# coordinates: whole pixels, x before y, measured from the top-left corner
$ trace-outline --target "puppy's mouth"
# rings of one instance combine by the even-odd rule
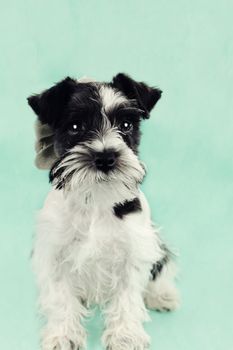
[[[145,169],[139,161],[134,153],[126,147],[121,149],[115,149],[111,148],[100,151],[94,151],[88,147],[78,145],[73,148],[73,149],[69,151],[55,163],[50,172],[50,182],[58,189],[66,188],[67,189],[71,189],[85,187],[89,187],[97,183],[114,181],[123,182],[130,187],[142,181],[145,174]]]

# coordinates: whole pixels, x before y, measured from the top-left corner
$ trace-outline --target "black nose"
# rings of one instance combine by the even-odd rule
[[[116,163],[117,155],[117,153],[113,151],[103,151],[105,152],[100,152],[96,153],[95,158],[95,164],[97,169],[105,172],[109,172],[108,171],[113,169]]]

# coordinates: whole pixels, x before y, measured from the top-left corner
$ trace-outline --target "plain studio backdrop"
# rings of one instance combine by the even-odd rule
[[[233,348],[232,322],[233,300],[233,256],[232,252],[233,238],[232,216],[233,212],[233,114],[233,29],[232,22],[233,0],[175,0],[87,0],[1,1],[0,37],[1,41],[0,69],[0,126],[1,182],[0,293],[0,348],[6,350],[39,350],[39,321],[36,315],[36,289],[30,265],[30,254],[37,210],[41,207],[49,187],[47,173],[34,167],[34,116],[26,101],[26,96],[46,88],[68,75],[74,77],[91,76],[99,80],[110,80],[117,72],[126,72],[135,78],[160,87],[164,92],[150,119],[143,123],[143,136],[140,156],[147,164],[148,174],[142,186],[151,204],[153,220],[163,227],[162,235],[179,254],[180,277],[178,284],[182,297],[182,305],[179,311],[167,314],[150,312],[152,322],[145,325],[152,338],[151,349],[164,350],[227,350]],[[88,349],[99,350],[103,322],[98,312],[86,323],[89,332]]]

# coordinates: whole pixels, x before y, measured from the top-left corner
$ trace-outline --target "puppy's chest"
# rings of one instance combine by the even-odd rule
[[[96,201],[85,205],[77,203],[73,205],[72,203],[66,212],[68,216],[66,221],[71,235],[68,245],[64,247],[63,254],[64,260],[69,263],[79,294],[85,296],[90,301],[98,301],[106,299],[103,293],[115,289],[118,281],[127,279],[125,275],[130,267],[140,268],[141,264],[149,259],[147,250],[141,248],[148,245],[150,250],[153,245],[153,239],[145,230],[145,221],[143,209],[132,207],[130,200],[136,198],[131,196],[127,202],[128,211],[120,205],[116,206],[116,203],[124,203],[124,201],[115,201],[110,203],[106,200],[95,205]]]
[[[82,281],[82,286],[85,290],[84,295],[90,294],[88,299],[97,301],[97,299],[103,297],[101,293],[110,289],[112,284],[120,274],[130,256],[132,243],[130,243],[131,237],[127,231],[125,225],[125,221],[118,219],[114,214],[111,209],[102,211],[98,208],[92,208],[92,210],[86,212],[82,210],[79,214],[78,211],[72,221],[72,225],[74,232],[74,239],[65,252],[65,259],[70,261],[72,271],[74,272],[75,279]],[[96,295],[91,295],[92,291]]]
[[[142,241],[142,232],[144,227],[143,214],[143,209],[133,206],[131,202],[136,196],[131,194],[127,197],[127,204],[126,208],[122,208],[122,206],[117,204],[126,202],[126,200],[110,192],[104,199],[98,194],[98,200],[90,196],[85,201],[79,197],[79,201],[75,199],[69,203],[67,223],[70,227],[72,238],[69,245],[64,250],[64,258],[70,262],[72,270],[77,272],[80,275],[86,274],[86,276],[110,276],[121,271],[127,263],[136,256],[143,259],[141,247],[145,239],[144,236]]]
[[[100,264],[102,260],[106,264],[109,259],[111,263],[116,255],[119,259],[119,255],[124,254],[130,240],[130,236],[127,232],[127,220],[122,220],[116,217],[112,207],[90,206],[85,207],[75,207],[69,220],[71,227],[73,239],[72,242],[68,248],[68,254],[70,254],[78,265],[80,271],[84,264],[96,263]]]
[[[69,216],[68,223],[72,227],[75,238],[81,243],[92,243],[96,246],[102,246],[103,241],[105,244],[120,241],[126,238],[122,231],[125,231],[129,225],[128,218],[129,214],[138,214],[139,212],[133,212],[132,208],[126,205],[127,212],[121,209],[122,203],[131,203],[133,199],[127,200],[123,200],[110,192],[108,196],[101,198],[100,194],[96,199],[93,195],[86,196],[78,201],[73,203],[69,203],[69,207],[67,211]]]

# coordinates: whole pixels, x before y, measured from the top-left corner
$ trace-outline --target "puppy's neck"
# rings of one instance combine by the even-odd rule
[[[106,209],[113,206],[114,204],[119,203],[138,197],[139,193],[139,189],[137,185],[133,187],[128,187],[123,182],[115,181],[105,182],[97,183],[91,186],[81,186],[76,189],[71,189],[64,191],[64,196],[66,201],[69,206],[75,206],[87,210],[97,206],[101,209],[105,210]]]

